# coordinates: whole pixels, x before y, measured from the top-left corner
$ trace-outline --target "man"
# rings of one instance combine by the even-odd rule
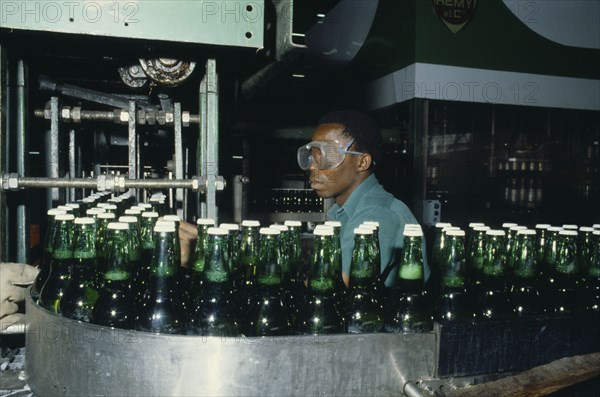
[[[323,116],[312,136],[312,142],[298,149],[298,162],[301,168],[310,171],[310,184],[320,198],[334,198],[335,203],[328,212],[328,218],[341,222],[340,236],[342,251],[342,275],[344,282],[348,287],[352,252],[354,245],[353,230],[365,221],[377,221],[379,225],[381,272],[387,274],[385,281],[386,286],[390,287],[395,284],[397,277],[397,268],[403,243],[404,224],[418,222],[407,206],[384,189],[377,179],[374,173],[376,166],[381,163],[382,139],[376,123],[367,115],[354,111],[336,111]],[[425,262],[424,276],[428,278],[429,270]]]

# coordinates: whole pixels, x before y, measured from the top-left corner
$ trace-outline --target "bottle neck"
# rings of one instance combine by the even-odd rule
[[[570,275],[574,274],[577,270],[577,249],[576,238],[573,236],[559,236],[559,239],[556,259],[555,272]]]
[[[488,277],[501,277],[505,275],[506,267],[506,251],[505,239],[501,236],[487,236],[485,247],[486,247],[483,262],[483,274]]]
[[[131,252],[131,246],[127,230],[119,230],[109,229],[107,235],[106,259],[105,264],[106,271],[103,277],[108,280],[120,281],[129,280],[132,269]]]
[[[320,292],[333,292],[335,287],[334,258],[333,242],[332,236],[315,236],[313,250],[311,255],[310,270],[309,286],[313,291]]]
[[[73,225],[72,221],[57,221],[56,230],[54,234],[52,254],[54,259],[64,260],[65,259],[71,259],[73,254],[72,246],[73,238]]]
[[[229,281],[228,254],[229,250],[226,235],[209,235],[209,239],[208,250],[205,256],[205,266],[203,274],[204,280],[209,283],[224,283]]]
[[[372,235],[364,235],[356,234],[354,240],[354,246],[351,264],[351,284],[352,288],[362,286],[362,284],[375,281],[377,275],[376,268],[376,258],[373,251],[373,240]]]
[[[259,258],[257,264],[257,273],[259,285],[271,286],[281,284],[282,278],[281,272],[282,272],[280,263],[281,257],[280,253],[278,236],[264,235],[260,243]]]
[[[150,269],[150,276],[154,278],[170,278],[175,276],[178,270],[177,255],[174,245],[174,237],[175,233],[165,232],[154,232],[153,237],[155,244]]]
[[[442,286],[451,287],[462,287],[465,283],[465,270],[466,262],[464,246],[464,238],[460,236],[450,236],[448,239],[448,246],[445,257],[444,266],[442,270]]]
[[[536,257],[535,242],[534,236],[522,235],[518,240],[518,242],[515,247],[514,258],[514,270],[513,272],[515,276],[523,278],[534,278],[536,274],[537,261]]]
[[[399,280],[415,281],[419,281],[423,282],[423,270],[422,239],[419,237],[404,237],[404,250],[401,262],[399,268]]]

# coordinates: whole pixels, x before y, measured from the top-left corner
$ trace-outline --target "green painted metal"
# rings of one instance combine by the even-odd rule
[[[60,2],[47,0],[25,1],[1,0],[0,5],[0,28],[54,32],[100,36],[132,38],[255,48],[263,48],[265,0],[228,0],[224,1],[204,0],[81,0]]]

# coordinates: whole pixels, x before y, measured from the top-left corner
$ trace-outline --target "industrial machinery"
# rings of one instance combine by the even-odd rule
[[[192,223],[198,216],[238,222],[245,218],[277,223],[292,218],[308,223],[324,221],[330,203],[315,196],[295,160],[296,147],[309,140],[319,115],[336,108],[359,108],[370,112],[381,125],[386,147],[379,179],[387,189],[410,206],[424,227],[443,220],[462,226],[473,220],[495,223],[506,221],[591,224],[600,222],[600,51],[597,2],[552,2],[557,8],[534,2],[502,0],[479,2],[352,0],[262,0],[12,1],[0,2],[0,260],[37,264],[47,208],[82,198],[92,191],[129,192],[142,202],[154,191],[166,192],[170,209]],[[81,378],[67,386],[70,370],[88,371],[88,366],[42,374],[46,360],[60,354],[70,360],[81,351],[108,359],[123,350],[129,355],[96,384],[131,392],[126,382],[112,382],[109,377],[133,367],[132,377],[170,377],[164,388],[153,392],[191,394],[212,372],[195,380],[189,366],[195,355],[207,354],[220,377],[234,369],[248,379],[260,375],[260,360],[269,360],[269,376],[292,377],[293,391],[276,385],[248,390],[232,381],[208,384],[206,394],[341,394],[418,395],[415,380],[430,391],[482,382],[487,373],[519,371],[565,356],[598,351],[597,343],[586,345],[599,330],[595,316],[576,334],[563,322],[552,323],[546,336],[584,341],[564,344],[544,355],[549,338],[532,347],[528,360],[507,367],[503,347],[490,342],[493,360],[468,367],[452,361],[454,342],[464,330],[451,327],[423,335],[370,335],[338,358],[338,346],[355,344],[346,335],[331,339],[271,341],[204,341],[201,346],[186,338],[136,334],[59,320],[56,329],[29,328],[30,350],[39,363],[31,367],[30,381],[64,395],[89,391]],[[141,341],[156,349],[153,358],[172,353],[173,367],[135,367],[144,357],[128,342]],[[355,377],[374,364],[395,369],[354,383],[341,384],[339,373],[347,369]],[[471,332],[478,346],[468,345],[460,359],[471,361],[487,340],[488,327]],[[517,325],[538,337],[548,324],[534,321]],[[37,324],[52,323],[52,317],[28,301]],[[67,351],[51,340],[55,330],[74,339]],[[551,28],[563,20],[571,33],[562,35]],[[324,357],[331,364],[303,370]],[[99,360],[98,368],[107,369],[115,363]],[[289,360],[278,346],[283,346],[296,358]],[[500,325],[503,335],[513,335],[506,324]],[[327,387],[317,388],[318,375]],[[295,367],[279,366],[288,359]],[[250,369],[242,359],[254,360]],[[406,358],[418,362],[407,366]]]

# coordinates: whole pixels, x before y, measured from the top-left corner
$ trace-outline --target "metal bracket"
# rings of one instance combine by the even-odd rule
[[[441,220],[441,210],[442,208],[440,200],[425,200],[423,207],[423,223],[428,226],[433,226]]]

